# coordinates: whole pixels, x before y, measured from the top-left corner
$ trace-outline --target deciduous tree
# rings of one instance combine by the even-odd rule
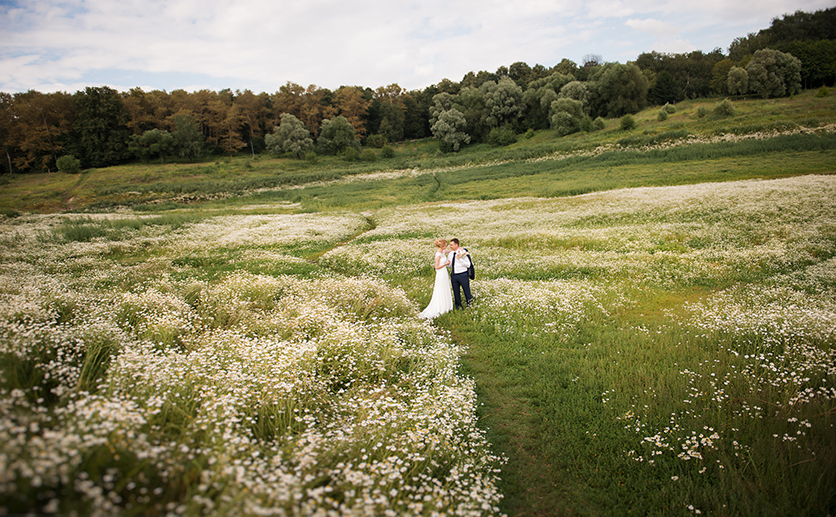
[[[193,115],[185,112],[173,116],[174,130],[172,134],[175,141],[176,149],[177,153],[182,157],[192,161],[205,156],[204,137],[200,129],[199,124]]]
[[[321,131],[318,140],[318,144],[325,154],[337,154],[348,149],[359,149],[359,144],[355,136],[356,132],[345,117],[338,116],[333,119],[324,119],[321,123]]]
[[[444,151],[458,151],[462,144],[466,144],[470,142],[470,136],[464,131],[467,125],[467,122],[463,114],[455,108],[451,108],[441,112],[437,118],[431,129],[434,136],[439,142],[440,148]]]
[[[553,101],[550,107],[550,115],[551,126],[560,137],[578,131],[581,118],[584,116],[583,105],[581,101],[565,97]]]
[[[248,145],[242,138],[241,129],[245,123],[245,119],[240,109],[237,105],[233,104],[227,107],[224,117],[220,124],[219,131],[219,144],[224,153],[231,155],[236,153]]]
[[[523,91],[510,77],[503,77],[496,83],[490,82],[483,84],[480,88],[484,95],[486,108],[488,112],[486,119],[487,125],[491,127],[500,127],[518,118],[523,113]]]
[[[73,126],[75,142],[73,154],[82,161],[82,167],[103,167],[117,164],[129,158],[131,154],[128,147],[131,132],[127,126],[129,116],[117,91],[108,87],[87,87],[84,91],[80,91],[73,95],[76,114]]]
[[[358,87],[343,86],[337,90],[334,96],[334,103],[338,114],[346,118],[355,131],[358,139],[366,135],[365,121],[368,115],[368,111],[371,101],[365,98],[363,90]]]
[[[547,129],[550,125],[550,115],[549,111],[552,102],[558,98],[559,93],[564,86],[574,80],[573,76],[556,72],[548,76],[531,82],[528,88],[523,95],[523,102],[525,107],[524,116],[524,126],[533,129]]]
[[[632,64],[608,63],[595,71],[590,79],[590,89],[593,96],[593,107],[598,114],[609,117],[618,117],[628,113],[635,113],[642,109],[646,104],[649,81],[637,66]]]
[[[152,129],[145,132],[141,135],[132,135],[131,139],[130,150],[138,157],[143,160],[148,160],[152,158],[159,157],[161,163],[165,163],[165,158],[176,151],[176,141],[172,135],[167,131],[158,129]]]
[[[718,61],[714,66],[712,74],[712,90],[717,93],[724,95],[728,93],[728,75],[731,69],[735,65],[731,59],[725,58],[725,59]]]
[[[388,141],[395,142],[403,140],[405,131],[405,117],[406,107],[403,102],[404,96],[404,91],[398,84],[394,83],[385,87],[381,87],[375,90],[374,97],[379,102],[380,116],[380,120],[379,133],[383,135]]]
[[[324,119],[329,119],[335,115],[337,110],[331,104],[331,98],[332,94],[330,90],[324,89],[312,84],[306,90],[303,98],[302,113],[299,118],[311,132],[313,135],[317,135],[321,130],[320,126],[324,123]]]
[[[747,70],[750,90],[764,98],[775,97],[796,93],[800,91],[801,81],[801,62],[793,56],[773,49],[764,49],[756,52],[747,66]]]
[[[279,126],[274,127],[273,131],[265,137],[265,141],[268,151],[277,156],[286,153],[292,153],[298,158],[303,158],[305,151],[312,149],[314,144],[309,132],[298,118],[291,114],[285,113],[281,117],[281,122]]]
[[[727,90],[730,95],[745,95],[749,89],[748,74],[745,69],[738,67],[733,67],[728,71],[727,84]]]
[[[41,169],[46,170],[53,168],[58,157],[67,146],[71,145],[70,136],[75,115],[75,109],[72,96],[62,92],[46,94],[31,90],[27,92],[14,94],[12,101],[12,118],[8,140],[11,146],[19,151],[13,154],[13,163],[16,168],[23,170]]]

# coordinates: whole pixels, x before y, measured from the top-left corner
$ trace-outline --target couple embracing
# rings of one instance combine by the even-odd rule
[[[470,281],[474,276],[473,264],[468,251],[460,246],[458,239],[454,238],[450,240],[450,251],[446,252],[448,243],[445,239],[438,239],[433,243],[437,248],[434,261],[434,265],[436,273],[433,293],[429,304],[418,316],[425,319],[432,319],[453,309],[454,305],[453,298],[455,298],[455,307],[459,309],[463,308],[462,303],[460,289],[464,291],[465,302],[469,307],[473,299],[470,290]],[[448,276],[447,266],[452,270]]]

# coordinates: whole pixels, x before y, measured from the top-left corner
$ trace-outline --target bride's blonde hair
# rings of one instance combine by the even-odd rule
[[[442,249],[446,247],[448,243],[445,239],[436,239],[433,244],[437,247],[442,248]]]

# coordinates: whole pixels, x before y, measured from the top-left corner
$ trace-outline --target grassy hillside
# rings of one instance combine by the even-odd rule
[[[485,144],[469,146],[457,154],[440,155],[433,140],[399,143],[394,157],[373,162],[346,162],[334,157],[319,157],[316,162],[274,158],[266,155],[214,159],[200,163],[138,164],[89,170],[79,175],[37,174],[1,178],[0,210],[21,212],[94,211],[126,206],[139,210],[161,210],[199,204],[214,208],[263,202],[285,201],[289,211],[318,211],[353,206],[371,208],[431,200],[454,199],[480,199],[522,195],[555,196],[640,185],[659,185],[830,172],[834,171],[833,125],[836,121],[836,95],[818,97],[812,91],[790,98],[771,100],[750,99],[734,101],[735,115],[721,118],[713,113],[717,100],[697,100],[680,103],[666,121],[658,121],[658,106],[634,115],[638,126],[629,132],[619,129],[619,120],[609,120],[603,131],[558,137],[551,131],[540,131],[506,148],[493,148]],[[778,133],[797,133],[801,128],[818,129],[814,134],[770,139]],[[688,173],[672,170],[671,164],[689,162]],[[739,140],[746,135],[759,138]]]

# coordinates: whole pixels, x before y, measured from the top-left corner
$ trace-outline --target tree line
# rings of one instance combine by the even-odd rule
[[[55,170],[60,158],[64,170],[74,161],[77,168],[102,167],[137,159],[164,161],[174,156],[192,161],[209,154],[259,153],[264,151],[301,157],[309,153],[355,153],[360,145],[382,147],[385,143],[434,136],[443,150],[453,152],[469,142],[486,142],[504,146],[528,130],[553,129],[560,135],[603,128],[603,120],[636,112],[649,105],[673,104],[687,98],[756,95],[769,98],[836,83],[836,7],[813,13],[798,12],[773,20],[769,28],[733,40],[727,55],[719,49],[678,54],[644,53],[626,64],[605,61],[598,55],[585,56],[581,65],[565,58],[553,67],[518,62],[492,71],[469,72],[458,82],[446,79],[423,89],[406,91],[397,84],[379,87],[343,86],[335,90],[289,82],[271,94],[229,90],[188,92],[133,89],[121,93],[108,87],[88,87],[73,94],[29,92],[12,94],[0,92],[0,131],[5,157],[2,166],[3,173]]]

